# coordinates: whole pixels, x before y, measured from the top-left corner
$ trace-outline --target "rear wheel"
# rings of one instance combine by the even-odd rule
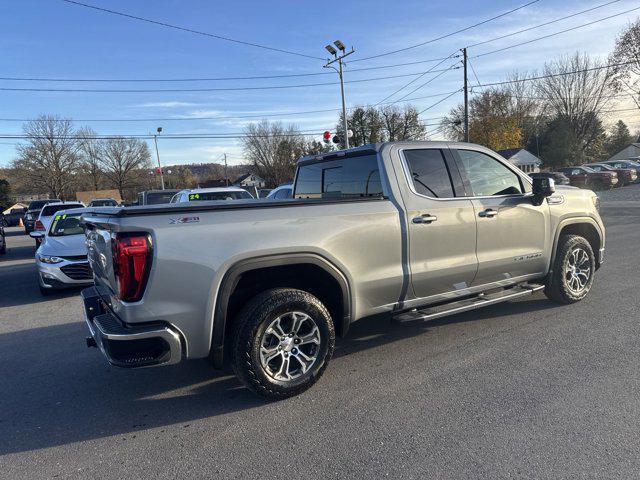
[[[561,235],[558,244],[556,256],[554,260],[553,270],[548,277],[545,289],[547,297],[560,303],[568,304],[582,300],[589,292],[593,284],[596,263],[594,254],[590,244],[584,237],[573,235]]]
[[[329,312],[317,298],[308,292],[294,289],[281,288],[266,291],[256,296],[245,306],[236,319],[233,347],[233,367],[238,377],[248,388],[267,398],[280,399],[299,394],[313,385],[322,375],[332,356],[335,342],[334,326]]]

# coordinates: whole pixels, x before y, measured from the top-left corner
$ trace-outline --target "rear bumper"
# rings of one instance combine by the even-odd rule
[[[133,368],[174,364],[180,362],[182,358],[182,344],[180,334],[170,326],[161,322],[157,322],[133,326],[124,323],[108,309],[96,287],[90,287],[81,292],[85,313],[85,320],[91,335],[87,340],[88,346],[96,346],[102,351],[109,363],[115,366],[127,368]]]

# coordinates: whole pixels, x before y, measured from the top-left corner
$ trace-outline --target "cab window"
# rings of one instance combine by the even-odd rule
[[[496,159],[484,153],[476,151],[459,149],[457,152],[459,156],[462,173],[466,177],[470,191],[469,194],[473,196],[489,196],[523,194],[524,190],[520,177],[513,171]]]
[[[361,198],[381,196],[383,193],[376,153],[365,153],[367,154],[346,157],[302,165],[298,169],[294,193],[294,198]]]
[[[437,149],[408,149],[403,152],[415,191],[419,194],[434,198],[450,198],[455,196],[450,173],[444,157],[441,150]]]

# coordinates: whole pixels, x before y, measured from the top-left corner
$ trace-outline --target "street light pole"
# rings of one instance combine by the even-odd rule
[[[158,146],[157,139],[157,135],[161,133],[162,131],[162,127],[158,127],[157,130],[157,134],[154,134],[154,140],[157,158],[158,168],[160,176],[161,182],[161,189],[165,191],[165,186],[162,169],[160,161]]]
[[[343,122],[343,140],[345,148],[349,148],[348,123],[346,113],[346,105],[344,88],[343,67],[343,59],[356,51],[353,48],[347,53],[345,46],[340,40],[336,40],[334,44],[342,54],[338,56],[338,51],[331,45],[325,46],[325,49],[335,57],[331,60],[328,60],[324,67],[325,68],[332,68],[337,71],[340,80]],[[336,62],[338,63],[338,70],[332,64]]]

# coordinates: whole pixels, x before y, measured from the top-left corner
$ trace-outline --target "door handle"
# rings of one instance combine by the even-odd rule
[[[412,218],[412,223],[417,224],[429,224],[433,222],[437,221],[437,217],[433,215],[427,214],[423,214],[423,215],[416,217]]]
[[[498,211],[497,211],[493,209],[487,209],[485,210],[480,212],[479,215],[481,217],[486,218],[490,218],[494,217],[498,215]]]

